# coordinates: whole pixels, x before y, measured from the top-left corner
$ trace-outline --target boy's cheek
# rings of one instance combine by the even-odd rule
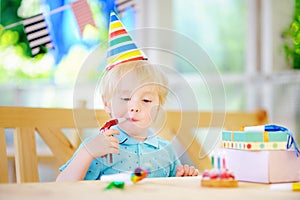
[[[157,113],[158,114],[160,110],[160,106],[158,105],[152,105],[149,112],[153,120],[157,117]]]
[[[113,112],[114,117],[123,117],[127,115],[127,106],[125,105],[121,106],[123,105],[116,105],[111,108],[113,108],[112,112]]]

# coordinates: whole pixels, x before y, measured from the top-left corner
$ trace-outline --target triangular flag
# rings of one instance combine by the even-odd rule
[[[126,10],[126,9],[130,7],[134,8],[136,5],[135,0],[116,0],[115,5],[116,3],[116,8],[120,15],[121,14]]]
[[[95,23],[93,19],[92,12],[91,12],[89,4],[88,5],[87,0],[79,0],[71,3],[71,7],[73,11],[79,28],[82,37],[84,29],[87,24],[89,24],[93,26],[95,26]]]
[[[106,70],[110,70],[113,67],[121,63],[137,60],[147,60],[142,51],[138,49],[136,45],[130,36],[117,16],[114,12],[111,12],[110,18],[109,31],[109,40],[107,58]]]
[[[54,47],[52,43],[51,39],[45,18],[42,13],[37,15],[23,20],[24,29],[31,49],[31,52],[33,56],[38,54],[39,53],[40,53],[43,48],[50,49]]]

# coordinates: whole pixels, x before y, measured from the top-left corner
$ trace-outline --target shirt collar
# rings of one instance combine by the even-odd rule
[[[121,133],[118,135],[113,135],[118,138],[119,142],[119,144],[136,144],[141,143],[131,137],[122,130],[117,126],[112,127],[112,128],[117,130]],[[159,148],[159,144],[158,139],[155,135],[153,131],[149,129],[148,131],[148,135],[147,139],[143,142],[142,143],[152,146],[156,148]]]

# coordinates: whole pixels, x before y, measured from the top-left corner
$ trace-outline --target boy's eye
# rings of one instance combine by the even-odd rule
[[[124,97],[126,98],[121,98],[121,100],[126,101],[130,101],[132,99],[128,97]]]
[[[147,103],[151,103],[153,101],[149,99],[143,99],[143,102]]]

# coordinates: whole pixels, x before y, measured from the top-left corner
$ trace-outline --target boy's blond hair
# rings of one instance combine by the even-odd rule
[[[111,69],[105,73],[101,80],[100,89],[103,99],[108,102],[112,99],[114,93],[116,92],[117,86],[121,78],[129,72],[134,74],[137,80],[131,80],[140,85],[147,84],[153,84],[157,90],[159,98],[160,105],[164,104],[168,93],[168,82],[162,71],[157,67],[150,64],[146,61],[130,61],[132,62],[127,62],[119,65]]]

